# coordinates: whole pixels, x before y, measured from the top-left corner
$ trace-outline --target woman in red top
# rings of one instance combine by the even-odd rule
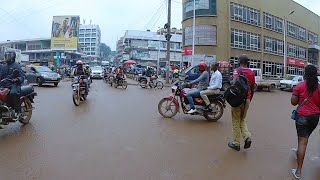
[[[297,169],[292,169],[292,173],[296,179],[300,179],[302,166],[304,159],[309,137],[317,126],[319,122],[320,106],[320,86],[318,83],[317,72],[317,68],[312,65],[308,65],[305,69],[304,81],[298,84],[294,90],[291,99],[291,104],[295,106],[296,105],[301,105],[297,112],[298,116],[299,116],[295,123],[296,123],[296,127],[298,138],[297,161]],[[304,105],[302,103],[305,101]]]

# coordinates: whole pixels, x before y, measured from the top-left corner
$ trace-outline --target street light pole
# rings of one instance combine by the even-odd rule
[[[170,71],[169,73],[170,61],[170,53],[171,48],[170,44],[171,32],[171,0],[168,0],[168,20],[166,28],[167,26],[167,54],[166,59],[167,57],[166,72],[166,83],[169,83],[169,79]]]
[[[287,33],[287,24],[286,17],[285,15],[283,20],[284,32],[284,38],[283,36],[284,42],[284,57],[283,61],[284,65],[284,71],[283,69],[284,74],[284,78],[286,78],[287,70],[287,43],[286,39]],[[288,15],[290,16],[291,15],[296,11],[291,11]]]
[[[196,14],[196,6],[195,8],[196,4],[196,0],[193,0],[193,27],[192,42],[192,59],[191,64],[192,66],[194,62],[195,48],[195,28],[196,16],[195,18]]]

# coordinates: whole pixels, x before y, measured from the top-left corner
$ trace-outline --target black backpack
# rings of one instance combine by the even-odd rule
[[[239,76],[234,79],[232,84],[231,87],[226,90],[224,96],[227,102],[233,107],[238,107],[244,103],[246,102],[249,88],[249,84],[248,80],[241,70],[241,68],[238,68],[238,72]]]

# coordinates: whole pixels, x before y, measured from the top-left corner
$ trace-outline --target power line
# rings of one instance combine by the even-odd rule
[[[150,20],[148,22],[145,27],[147,30],[147,26],[148,28],[149,26],[157,17],[158,15],[159,17],[159,13],[163,8],[166,2],[166,0],[163,0],[160,7],[158,9],[154,14]]]

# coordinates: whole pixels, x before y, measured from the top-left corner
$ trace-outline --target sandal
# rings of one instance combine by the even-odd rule
[[[292,174],[296,179],[300,179],[301,177],[296,175],[296,171],[298,171],[296,169],[292,169]]]

